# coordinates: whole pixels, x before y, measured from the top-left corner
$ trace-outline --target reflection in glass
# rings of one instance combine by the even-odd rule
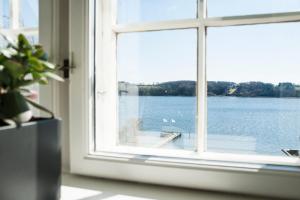
[[[195,132],[196,125],[195,121],[196,111],[196,96],[195,92],[197,68],[197,30],[193,29],[181,30],[160,31],[137,33],[127,33],[118,35],[117,56],[119,91],[119,145],[159,148],[165,148],[195,150],[196,137]]]
[[[118,23],[132,23],[154,21],[168,20],[185,19],[191,19],[196,18],[197,14],[197,0],[139,0],[118,0]]]
[[[300,149],[300,80],[299,76],[300,72],[300,59],[299,55],[300,49],[300,23],[284,23],[282,24],[274,24],[230,27],[216,28],[209,28],[207,36],[207,69],[208,91],[208,151],[252,154],[283,155],[282,149]]]

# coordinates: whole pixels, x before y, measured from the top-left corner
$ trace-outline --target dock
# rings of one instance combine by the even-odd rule
[[[164,134],[164,136],[160,138],[162,138],[163,139],[156,144],[152,146],[154,147],[152,148],[160,148],[164,146],[170,142],[176,139],[181,136],[181,133],[167,133],[169,134]]]
[[[181,134],[179,133],[165,133],[149,131],[142,131],[144,132],[140,132],[140,134],[134,136],[134,138],[132,138],[129,140],[128,140],[126,144],[130,146],[140,147],[155,148],[161,148],[174,140],[181,136]]]

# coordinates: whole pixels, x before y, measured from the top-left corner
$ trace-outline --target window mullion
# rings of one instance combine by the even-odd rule
[[[19,29],[20,27],[20,0],[11,0],[11,28],[14,29]]]
[[[198,137],[197,149],[198,153],[203,153],[206,149],[206,134],[207,110],[206,83],[206,72],[205,59],[206,43],[205,45],[206,39],[206,28],[204,24],[204,20],[206,13],[206,0],[198,0],[198,17],[200,22],[201,22],[198,28],[198,72],[197,77],[198,75],[197,86],[197,120],[197,131]]]
[[[97,145],[96,146],[96,150],[109,150],[116,144],[117,138],[117,110],[116,106],[117,104],[117,100],[116,59],[116,34],[110,30],[112,30],[112,26],[115,21],[114,5],[114,1],[106,0],[97,2],[97,8],[101,9],[102,13],[97,12],[98,18],[97,24],[102,24],[97,28],[96,55],[100,55],[102,56],[96,57],[96,71],[97,75],[96,88],[96,101],[97,117],[96,130],[97,137],[95,138],[96,144],[100,144],[99,145],[101,149],[97,149]]]

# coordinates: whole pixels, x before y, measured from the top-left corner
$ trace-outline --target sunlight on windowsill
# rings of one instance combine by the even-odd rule
[[[104,194],[103,193],[99,191],[85,189],[76,187],[62,186],[61,189],[61,200],[73,200],[86,199],[100,195]]]
[[[106,200],[152,200],[152,199],[137,197],[130,196],[124,195],[115,194],[111,194],[104,192],[93,190],[86,189],[77,187],[63,186],[61,188],[61,200],[93,200],[97,199]]]

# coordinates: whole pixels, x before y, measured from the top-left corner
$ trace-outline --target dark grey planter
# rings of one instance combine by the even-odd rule
[[[56,119],[44,119],[34,122],[24,123],[20,129],[18,129],[10,126],[0,127],[0,200],[58,200],[60,195],[61,167],[61,156],[60,133],[61,121]]]

